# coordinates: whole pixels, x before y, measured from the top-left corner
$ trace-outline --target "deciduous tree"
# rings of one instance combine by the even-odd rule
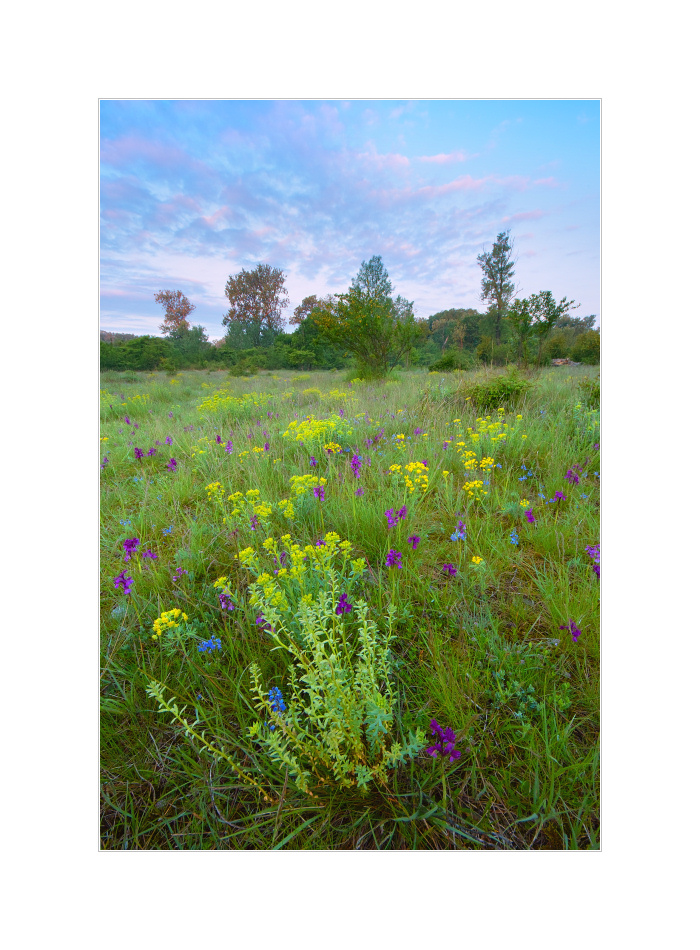
[[[490,252],[479,255],[477,259],[483,273],[481,285],[481,299],[490,303],[493,307],[494,321],[494,338],[496,345],[501,343],[501,325],[515,288],[511,279],[513,275],[515,264],[513,257],[513,247],[510,237],[510,230],[499,234]]]
[[[163,306],[165,313],[164,322],[160,325],[160,329],[163,334],[174,338],[181,332],[191,329],[187,317],[197,308],[180,291],[164,290],[154,295],[156,302]]]
[[[369,262],[363,262],[347,293],[336,295],[334,301],[316,308],[311,316],[321,332],[335,347],[353,354],[361,370],[378,377],[384,376],[410,351],[420,332],[412,310],[413,304],[400,296],[391,299],[392,286],[380,256],[373,256]]]
[[[250,271],[243,270],[235,276],[229,276],[225,291],[230,303],[230,309],[223,319],[224,326],[232,328],[237,327],[242,331],[246,346],[258,346],[273,342],[275,335],[283,330],[282,310],[288,306],[288,292],[284,283],[285,278],[282,270],[266,264],[259,264],[256,268]]]

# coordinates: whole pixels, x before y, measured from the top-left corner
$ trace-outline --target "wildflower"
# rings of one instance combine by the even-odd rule
[[[454,732],[450,727],[444,728],[440,727],[436,720],[431,720],[431,734],[438,737],[434,745],[428,747],[425,752],[435,758],[439,755],[444,757],[449,756],[449,761],[452,762],[461,756],[461,752],[455,748],[456,737]]]
[[[531,508],[528,508],[525,512],[526,520],[530,523],[535,523],[535,519],[534,514]]]
[[[475,565],[479,565],[483,560],[484,559],[479,556],[473,556],[471,560]]]
[[[352,606],[347,600],[347,595],[343,593],[336,607],[335,612],[339,616],[352,610]]]
[[[407,513],[407,509],[405,505],[397,512],[397,517],[402,520],[405,519]]]
[[[154,447],[150,447],[147,453],[149,457],[154,455],[158,452],[157,451]]]
[[[323,485],[319,485],[314,487],[313,493],[315,497],[321,501],[325,500],[325,493]]]
[[[167,535],[172,533],[173,527],[172,525],[167,528],[162,530],[163,535]]]
[[[269,442],[265,442],[264,445],[264,451],[266,452],[270,451],[270,446]]]
[[[409,544],[411,544],[412,548],[415,550],[420,542],[421,538],[417,535],[410,535],[407,540]]]
[[[139,538],[134,538],[130,539],[126,539],[123,543],[123,547],[125,552],[125,560],[127,561],[131,558],[132,552],[133,554],[140,543]]]
[[[351,466],[354,476],[359,479],[360,475],[360,471],[362,466],[362,457],[354,453],[351,460]]]
[[[510,543],[517,546],[519,543],[519,539],[517,534],[515,530],[514,529],[511,533],[510,538]]]
[[[258,518],[256,514],[253,514],[251,518],[250,519],[250,526],[252,530],[256,530],[260,523]]]
[[[577,485],[579,482],[579,477],[572,469],[568,469],[565,478],[570,481],[573,485]]]
[[[556,491],[554,495],[554,499],[557,500],[566,500],[566,496],[561,492],[560,491]]]
[[[443,572],[449,573],[449,576],[454,576],[457,574],[457,570],[452,563],[445,563],[442,567]]]
[[[121,587],[125,594],[130,594],[133,583],[133,578],[126,576],[125,570],[124,570],[114,578],[114,585],[117,590]]]
[[[126,416],[124,417],[124,421],[127,425],[131,425],[131,423],[128,416]]]
[[[222,649],[221,643],[221,639],[213,637],[208,640],[198,644],[198,651],[209,653]]]
[[[315,467],[319,464],[318,463],[314,456],[311,456],[309,461],[311,466],[311,467]]]
[[[398,519],[395,515],[394,509],[392,508],[385,511],[385,515],[388,521],[388,529],[398,526]]]
[[[285,712],[287,707],[285,705],[281,691],[276,687],[269,690],[268,698],[270,703],[272,712],[281,713]]]
[[[157,560],[158,555],[149,548],[140,553],[142,558],[146,559]]]
[[[451,540],[455,541],[458,540],[465,540],[466,538],[465,524],[459,519],[458,525],[455,530],[451,536]]]
[[[101,466],[100,466],[102,470],[105,468],[108,463],[108,458],[109,457],[105,456],[102,461]]]
[[[176,470],[177,462],[175,458],[171,458],[166,467],[167,471],[173,472]]]
[[[395,566],[400,569],[402,568],[401,557],[402,559],[402,553],[393,549],[390,549],[387,556],[386,563],[386,567],[393,567]]]
[[[134,449],[134,455],[136,460],[140,460],[144,457],[144,453],[143,452],[140,448],[136,447]]]
[[[355,496],[359,497],[363,496],[365,492],[361,485],[355,492]]]
[[[422,429],[418,427],[414,429],[414,435],[419,436],[423,434],[425,430],[422,430]]]
[[[571,634],[573,643],[576,643],[581,635],[581,630],[577,626],[574,621],[575,620],[570,619],[567,624],[558,626],[560,630],[569,630]]]
[[[186,575],[190,573],[182,568],[177,568],[175,573],[172,577],[172,581],[176,582],[180,580],[182,576]]]
[[[165,440],[165,444],[170,446],[171,445],[173,444],[173,440],[172,437],[168,436]]]
[[[221,609],[226,610],[234,610],[234,604],[230,596],[226,593],[220,593],[219,597]]]
[[[169,412],[168,415],[168,417],[172,419],[173,417],[173,412]]]

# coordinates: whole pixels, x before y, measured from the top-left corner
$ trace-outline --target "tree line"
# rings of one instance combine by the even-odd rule
[[[600,333],[594,329],[595,315],[577,318],[570,313],[579,306],[566,298],[557,302],[550,291],[541,291],[526,298],[517,298],[514,281],[515,263],[510,232],[501,232],[490,249],[477,257],[482,272],[481,301],[487,305],[484,310],[457,308],[438,312],[425,319],[415,319],[412,303],[396,294],[380,256],[363,263],[347,292],[319,297],[313,294],[304,298],[290,317],[291,332],[285,332],[283,312],[290,304],[283,271],[264,263],[229,277],[225,290],[230,307],[221,320],[227,335],[214,345],[201,325],[192,325],[189,318],[196,308],[180,291],[166,290],[153,295],[165,312],[160,337],[144,336],[124,339],[128,334],[103,334],[101,340],[101,369],[163,369],[170,371],[221,363],[243,374],[261,369],[338,369],[352,366],[363,378],[383,377],[397,365],[423,366],[440,371],[469,367],[482,363],[543,364],[554,358],[568,358],[581,363],[599,362]]]

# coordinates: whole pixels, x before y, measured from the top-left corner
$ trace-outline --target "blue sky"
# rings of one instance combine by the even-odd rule
[[[101,328],[158,335],[162,312],[153,295],[163,289],[181,290],[197,307],[190,320],[204,325],[213,340],[224,335],[221,319],[228,307],[224,291],[228,276],[263,262],[284,269],[291,302],[285,316],[307,295],[344,292],[363,261],[381,254],[397,293],[414,301],[418,318],[452,307],[482,307],[477,254],[490,248],[498,232],[511,229],[517,261],[515,276],[520,297],[546,289],[582,304],[574,315],[599,314],[600,109],[598,100],[311,100],[103,100],[100,105],[101,163]]]

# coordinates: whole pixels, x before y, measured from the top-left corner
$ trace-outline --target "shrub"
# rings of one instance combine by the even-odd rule
[[[486,411],[508,406],[512,407],[521,401],[527,391],[532,388],[532,383],[526,379],[514,368],[505,373],[499,373],[487,372],[479,377],[461,384],[457,391],[459,402],[469,399],[477,411]]]
[[[600,334],[595,331],[587,331],[579,336],[574,345],[571,354],[571,358],[576,362],[580,362],[589,365],[594,365],[600,363]]]
[[[506,364],[508,360],[509,349],[507,345],[503,343],[497,345],[491,337],[482,337],[480,342],[476,349],[475,354],[477,359],[482,362],[494,365],[501,366]]]
[[[476,365],[476,360],[472,353],[460,351],[448,350],[442,357],[428,366],[428,372],[449,372],[457,370],[472,369]]]
[[[254,363],[252,359],[246,357],[240,360],[231,367],[228,372],[228,375],[234,377],[247,377],[258,373],[259,367]]]
[[[543,349],[543,361],[548,362],[552,359],[568,358],[570,354],[570,347],[566,338],[563,333],[555,333],[546,343]]]

